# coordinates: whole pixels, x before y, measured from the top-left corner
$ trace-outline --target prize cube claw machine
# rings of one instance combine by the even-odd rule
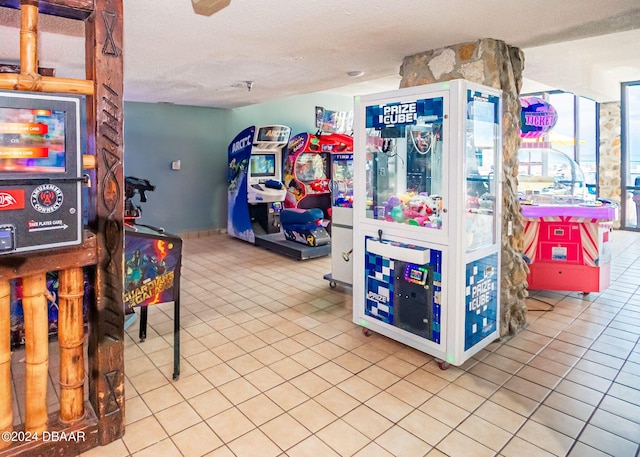
[[[354,219],[353,320],[367,331],[374,331],[436,357],[442,369],[450,364],[459,365],[499,337],[499,283],[500,273],[502,178],[501,122],[502,114],[501,91],[462,80],[455,80],[356,98],[354,136]]]

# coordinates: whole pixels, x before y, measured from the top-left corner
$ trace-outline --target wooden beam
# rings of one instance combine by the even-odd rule
[[[13,279],[39,273],[43,273],[62,270],[68,268],[89,266],[97,264],[97,259],[96,236],[89,231],[85,230],[83,243],[79,246],[39,252],[12,255],[0,257],[0,279],[5,280]]]
[[[98,421],[89,403],[84,404],[85,413],[81,420],[71,425],[60,422],[58,411],[49,415],[48,424],[49,440],[14,441],[7,449],[0,450],[0,457],[13,457],[17,456],[28,457],[56,456],[58,457],[79,455],[99,445],[98,440]],[[65,440],[55,440],[53,435],[61,437],[64,432]],[[24,432],[24,427],[16,427],[15,432]]]
[[[58,318],[58,339],[60,355],[59,374],[60,396],[60,419],[62,423],[72,424],[84,417],[84,391],[85,371],[83,346],[84,338],[83,311],[84,281],[83,268],[70,268],[59,272],[58,303],[59,307]]]
[[[21,9],[20,49],[20,65],[22,74],[32,74],[37,72],[38,52],[37,53],[38,39],[38,5],[37,1],[29,0],[22,0]]]
[[[95,279],[96,299],[89,312],[89,323],[91,330],[89,337],[89,366],[90,400],[99,421],[99,443],[104,445],[124,436],[124,313],[123,298],[124,262],[124,181],[123,160],[124,142],[123,121],[124,117],[123,50],[123,0],[96,0],[94,12],[85,23],[86,46],[85,51],[87,79],[95,82],[95,95],[87,97],[87,116],[89,153],[96,156],[97,166],[95,170],[88,170],[92,183],[96,183],[96,192],[90,193],[93,200],[89,202],[89,225],[96,232],[99,261]]]
[[[68,78],[55,78],[31,74],[24,74],[0,73],[0,89],[7,90],[16,90],[42,92],[53,92],[70,93],[86,95],[94,94],[94,81],[72,79]]]
[[[11,380],[11,352],[10,335],[11,331],[10,300],[10,284],[8,280],[0,279],[0,433],[11,432],[13,429],[13,404]],[[10,440],[0,440],[0,449],[3,449],[11,445]]]
[[[39,0],[39,13],[79,20],[86,20],[94,10],[94,0]],[[21,0],[0,0],[0,7],[16,9],[20,9]]]
[[[45,292],[47,290],[45,273],[40,273],[22,278],[23,290],[23,296],[22,300],[24,313],[26,374],[25,380],[26,384],[25,397],[25,431],[39,434],[47,429],[48,420],[46,394],[47,390],[49,349],[48,334],[48,307]]]
[[[6,64],[0,63],[0,73],[20,73],[20,65],[10,64]],[[54,77],[55,75],[55,69],[47,67],[38,67],[37,71],[39,75],[43,76]]]

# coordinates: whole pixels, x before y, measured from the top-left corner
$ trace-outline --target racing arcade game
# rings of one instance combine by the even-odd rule
[[[282,177],[282,149],[286,146],[290,133],[290,128],[285,126],[269,126],[258,128],[251,126],[239,133],[232,141],[228,149],[228,218],[227,231],[230,235],[257,245],[256,239],[267,234],[280,232],[279,215],[286,192],[281,181]]]
[[[286,238],[281,226],[281,213],[287,192],[282,180],[282,164],[283,152],[289,140],[290,127],[276,125],[257,128],[253,125],[239,133],[230,143],[228,151],[229,168],[228,181],[228,220],[227,233],[232,236],[297,259],[307,259],[330,254],[329,246],[309,246]]]

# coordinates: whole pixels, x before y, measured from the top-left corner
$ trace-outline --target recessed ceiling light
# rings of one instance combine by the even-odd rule
[[[364,71],[349,71],[347,74],[348,76],[353,77],[359,77],[364,75]]]

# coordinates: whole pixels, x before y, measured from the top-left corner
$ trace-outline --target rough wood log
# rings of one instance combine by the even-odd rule
[[[10,284],[8,280],[0,280],[0,434],[6,432],[12,431],[13,416],[12,407],[11,380],[11,371],[10,324]],[[0,449],[6,448],[12,443],[7,440],[0,440]]]
[[[84,387],[85,373],[83,347],[84,335],[83,312],[84,280],[83,271],[80,267],[59,271],[59,283],[58,296],[59,300],[58,323],[58,341],[60,349],[60,420],[64,423],[72,423],[84,417]]]
[[[47,420],[46,397],[48,373],[48,309],[46,295],[46,274],[23,277],[23,296],[22,300],[24,313],[26,371],[25,430],[32,433],[45,431],[47,427]]]

